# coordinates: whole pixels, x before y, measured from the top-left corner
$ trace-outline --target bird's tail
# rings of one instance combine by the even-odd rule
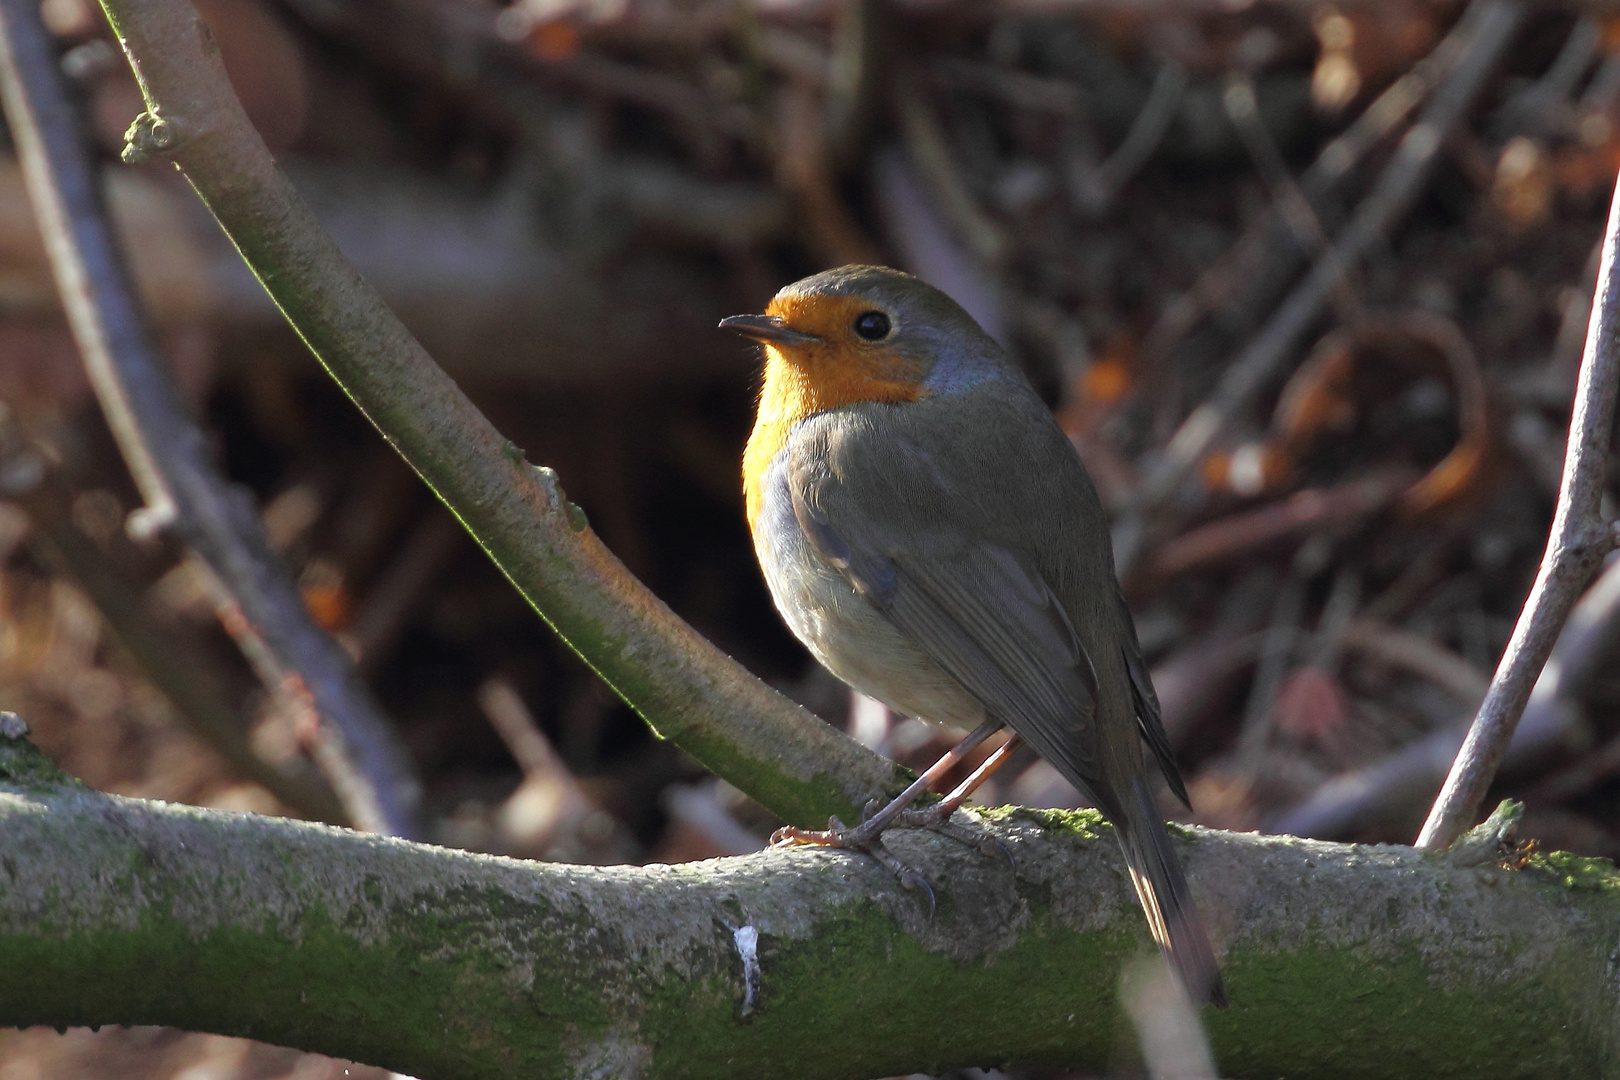
[[[1136,780],[1128,794],[1126,812],[1117,820],[1117,830],[1131,877],[1153,935],[1194,1003],[1225,1007],[1227,1003],[1220,973],[1208,938],[1193,903],[1183,870],[1172,848],[1165,825],[1144,782]]]

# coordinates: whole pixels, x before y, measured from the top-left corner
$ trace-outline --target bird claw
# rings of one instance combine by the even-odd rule
[[[972,827],[954,820],[952,815],[938,813],[943,804],[936,804],[919,810],[908,810],[899,815],[893,825],[900,827],[926,829],[955,840],[987,857],[992,857],[998,854],[1005,858],[1010,869],[1015,869],[1013,857],[1007,846],[981,828]]]
[[[772,833],[769,842],[771,849],[799,846],[838,846],[835,835],[837,819],[832,817],[827,831],[810,830],[788,825],[782,826]]]
[[[862,808],[862,826],[866,825],[873,815],[882,808],[883,804],[881,800],[874,796],[866,801]]]
[[[891,852],[882,842],[880,838],[874,838],[862,846],[862,851],[887,868],[894,874],[902,888],[910,892],[922,892],[928,903],[928,912],[927,917],[931,921],[936,910],[936,896],[930,884],[920,872],[906,864]]]
[[[928,901],[928,919],[932,919],[937,905],[934,891],[922,874],[899,859],[882,843],[881,832],[869,829],[867,820],[854,829],[846,827],[837,816],[830,818],[827,830],[809,830],[785,825],[772,834],[770,847],[821,846],[853,851],[867,855],[893,873],[901,887],[910,892],[922,891]]]
[[[826,830],[811,830],[790,826],[780,827],[771,837],[771,847],[821,846],[861,852],[888,869],[907,892],[921,892],[927,899],[929,921],[933,918],[938,905],[934,889],[922,874],[899,859],[882,842],[882,830],[871,828],[872,805],[878,800],[870,800],[863,809],[861,825],[849,828],[836,816],[830,818]],[[1010,850],[1000,841],[983,830],[951,820],[951,815],[941,813],[942,805],[901,812],[888,826],[927,829],[955,840],[989,857],[999,853],[1006,859],[1010,869],[1014,864]]]

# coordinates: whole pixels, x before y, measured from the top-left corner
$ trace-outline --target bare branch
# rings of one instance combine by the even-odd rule
[[[1129,182],[1151,159],[1170,127],[1189,83],[1188,70],[1172,60],[1163,60],[1160,65],[1147,98],[1121,144],[1102,162],[1093,164],[1080,153],[1070,153],[1066,173],[1070,197],[1080,212],[1091,218],[1102,218]]]
[[[318,735],[314,754],[356,825],[372,831],[417,835],[420,790],[403,746],[341,649],[309,619],[292,581],[269,550],[249,497],[230,486],[213,465],[204,435],[185,412],[146,331],[134,293],[107,226],[94,171],[83,146],[50,39],[33,0],[0,0],[0,93],[68,317],[96,394],[147,506],[130,519],[131,528],[149,534],[171,528],[207,563],[241,621],[237,626],[263,647],[250,655],[266,685],[312,711]]]
[[[1600,504],[1606,481],[1608,444],[1611,440],[1617,384],[1620,380],[1620,278],[1614,265],[1620,238],[1620,185],[1618,181],[1609,214],[1591,317],[1573,405],[1561,485],[1554,520],[1538,574],[1487,693],[1417,841],[1419,848],[1447,848],[1473,821],[1513,737],[1518,721],[1566,620],[1603,556],[1615,546],[1612,530],[1602,519]]]

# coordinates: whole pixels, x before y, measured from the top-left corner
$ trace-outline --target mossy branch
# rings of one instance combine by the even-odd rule
[[[677,867],[585,868],[478,856],[321,826],[107,796],[72,784],[25,743],[0,736],[0,1025],[166,1024],[318,1050],[434,1079],[529,1077],[842,1078],[1016,1063],[1102,1069],[1130,1059],[1135,1038],[1117,1003],[1121,966],[1152,948],[1108,828],[1093,814],[998,813],[992,827],[1018,868],[922,833],[897,833],[892,843],[940,886],[936,916],[868,859],[802,848]],[[1305,1077],[1594,1077],[1620,1072],[1612,951],[1620,935],[1620,882],[1608,864],[1552,856],[1516,870],[1416,852],[1191,829],[1177,840],[1221,948],[1232,1008],[1205,1014],[1221,1074]],[[750,1004],[737,929],[758,932],[757,993]]]
[[[438,367],[317,224],[246,118],[229,83],[211,33],[186,0],[104,0],[103,5],[140,82],[148,109],[131,128],[125,158],[168,156],[187,177],[296,331],[354,402],[456,515],[513,583],[563,639],[657,731],[790,822],[821,825],[831,813],[853,818],[868,798],[901,790],[905,772],[778,695],[712,646],[639,583],[587,527],[550,470],[531,467]]]

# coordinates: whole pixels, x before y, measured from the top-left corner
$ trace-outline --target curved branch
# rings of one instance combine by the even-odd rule
[[[712,646],[639,583],[590,531],[549,470],[532,468],[446,376],[323,232],[251,127],[230,87],[211,34],[186,0],[104,0],[103,6],[137,75],[149,110],[131,128],[126,157],[166,155],[180,167],[294,328],[356,404],[463,523],[539,613],[654,729],[790,822],[818,825],[830,815],[855,816],[870,796],[897,793],[907,782],[904,771],[789,703]]]
[[[894,833],[893,844],[940,886],[936,917],[871,861],[834,851],[795,849],[676,867],[574,867],[472,855],[327,827],[106,796],[77,786],[4,728],[16,718],[0,715],[0,1024],[166,1024],[289,1044],[434,1078],[557,1076],[850,1077],[1012,1063],[1101,1069],[1117,1063],[1124,1024],[1116,1001],[1121,967],[1152,948],[1109,829],[1094,813],[1004,812],[991,827],[1018,867],[925,833]],[[1192,830],[1177,842],[1223,950],[1232,1008],[1206,1017],[1222,1075],[1544,1077],[1608,1075],[1620,1060],[1620,1023],[1608,956],[1620,932],[1620,884],[1609,864],[1550,856],[1519,872],[1488,865],[1470,866],[1414,851]],[[754,994],[746,977],[747,926],[758,936]]]

